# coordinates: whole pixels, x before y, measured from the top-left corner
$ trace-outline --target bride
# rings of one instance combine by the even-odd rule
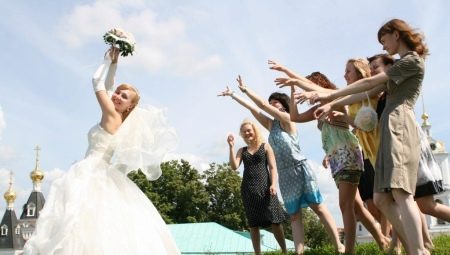
[[[127,84],[122,84],[112,93],[115,72],[120,50],[112,46],[106,53],[104,62],[95,73],[93,79],[94,90],[102,112],[101,122],[90,129],[88,136],[89,145],[85,158],[71,166],[67,173],[53,183],[44,208],[40,213],[35,232],[24,247],[24,254],[41,255],[68,255],[131,254],[135,255],[152,254],[180,254],[166,225],[156,209],[150,201],[126,175],[132,170],[141,169],[151,181],[162,175],[159,166],[163,156],[174,144],[175,136],[173,130],[167,126],[161,112],[154,108],[143,108],[137,107],[140,98],[137,89]]]

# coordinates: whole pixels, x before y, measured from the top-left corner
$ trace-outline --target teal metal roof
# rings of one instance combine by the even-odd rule
[[[280,248],[276,239],[272,233],[263,229],[260,229],[261,241],[261,245],[267,246],[268,247],[273,250],[280,250]],[[287,249],[290,250],[295,250],[295,246],[294,242],[288,239],[285,239]],[[250,234],[251,233],[247,231],[243,232],[239,231],[235,231],[235,232],[248,238],[251,239]]]
[[[169,224],[168,226],[182,254],[253,254],[253,247],[249,235],[245,236],[247,232],[236,232],[214,222],[207,222],[204,223]],[[261,249],[262,252],[278,250],[279,249],[275,239],[271,233],[267,231],[261,230],[261,234],[263,234]]]

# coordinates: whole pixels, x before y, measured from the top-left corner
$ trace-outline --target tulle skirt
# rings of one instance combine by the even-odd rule
[[[25,246],[23,254],[44,255],[90,255],[115,254],[119,255],[130,254],[136,255],[151,254],[180,254],[172,237],[165,223],[156,209],[147,197],[141,192],[137,186],[122,173],[113,169],[103,160],[93,157],[89,157],[73,165],[67,173],[53,183],[46,203],[40,214],[35,232]]]

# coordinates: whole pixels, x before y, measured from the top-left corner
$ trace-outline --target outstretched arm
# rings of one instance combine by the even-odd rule
[[[298,111],[296,100],[294,100],[295,96],[295,89],[292,85],[291,87],[291,91],[290,110],[290,120],[294,122],[300,122],[298,123],[307,122],[315,119],[313,115],[314,110],[318,107],[314,107],[300,114]]]
[[[379,85],[377,85],[371,89],[367,92],[367,96],[365,92],[361,92],[356,94],[348,95],[345,96],[334,100],[328,103],[321,106],[314,112],[314,117],[319,118],[328,114],[334,109],[338,107],[340,107],[358,102],[360,102],[364,100],[368,97],[372,97],[379,94],[380,93],[386,89],[386,85],[387,84],[383,83]],[[329,97],[325,97],[323,98],[327,98]]]
[[[377,86],[370,90],[366,92],[362,92],[355,94],[344,96],[329,103],[331,103],[333,107],[341,107],[347,105],[353,104],[367,99],[367,97],[371,98],[378,95],[383,91],[386,89],[385,83],[384,86]]]
[[[271,119],[262,113],[260,109],[255,106],[248,101],[242,98],[235,93],[227,86],[227,89],[219,94],[217,95],[220,96],[228,96],[230,97],[249,110],[262,126],[269,130],[271,129],[272,121]]]
[[[106,79],[108,75],[111,64],[114,58],[117,63],[118,52],[114,51],[113,48],[108,50],[105,54],[104,62],[100,65],[94,74],[92,80],[93,85],[96,97],[102,111],[102,115],[101,119],[100,124],[104,129],[110,133],[114,133],[120,125],[121,121],[122,123],[121,115],[116,112],[115,107],[110,97],[107,92]],[[109,82],[108,86],[112,88],[112,86]]]
[[[113,92],[114,84],[115,72],[116,74],[118,60],[119,54],[119,49],[115,47],[111,47],[110,52],[111,54],[109,55],[111,59],[111,63],[108,71],[106,76],[105,83],[105,88],[108,95],[109,96],[111,96]]]
[[[237,79],[239,88],[243,92],[262,110],[281,122],[287,123],[291,121],[290,120],[289,114],[285,112],[280,111],[280,110],[273,106],[267,101],[263,99],[245,85],[239,74]]]
[[[273,60],[268,60],[269,68],[273,70],[279,71],[285,73],[288,77],[292,78],[296,78],[296,79],[300,77],[300,76],[290,69]]]
[[[377,87],[381,87],[385,88],[385,84],[389,79],[389,78],[385,72],[381,72],[381,73],[371,77],[361,79],[351,84],[328,95],[325,99],[329,101],[331,101],[337,98],[345,96],[371,90]],[[380,89],[382,88],[377,88]]]
[[[275,79],[275,83],[281,88],[287,86],[297,86],[306,91],[310,91],[329,92],[334,92],[334,90],[324,88],[305,78],[305,77],[300,76],[297,78],[277,78]]]

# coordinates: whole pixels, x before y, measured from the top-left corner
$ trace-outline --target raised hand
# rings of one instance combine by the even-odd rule
[[[119,52],[120,54],[119,48],[112,46],[111,46],[109,54],[111,58],[113,64],[117,63],[119,58]]]
[[[113,46],[111,46],[105,53],[104,58],[106,61],[110,61],[114,64],[118,62],[119,53],[119,49]]]
[[[268,60],[268,64],[270,65],[269,68],[273,70],[284,72],[286,69],[285,67],[275,61],[271,60]]]
[[[329,157],[327,155],[323,158],[322,162],[322,166],[325,168],[328,168],[329,166]]]
[[[238,82],[238,86],[241,91],[245,93],[247,90],[247,88],[242,79],[240,75],[237,76],[239,77],[235,80]]]
[[[314,100],[317,96],[317,92],[315,91],[310,91],[308,92],[304,91],[302,92],[295,92],[294,95],[294,99],[296,104],[302,104],[306,101],[309,101],[310,104],[314,104],[315,101]]]
[[[227,141],[230,147],[230,148],[234,147],[234,142],[235,144],[234,137],[232,134],[229,134],[227,138]]]
[[[228,87],[230,86],[227,86],[225,91],[222,92],[217,95],[218,96],[230,96],[235,92],[233,91]]]
[[[280,77],[282,78],[276,78],[274,81],[277,86],[279,86],[279,88],[282,88],[286,86],[293,86],[297,83],[297,79],[291,78],[284,78]]]
[[[330,101],[329,98],[330,93],[324,92],[317,92],[315,96],[310,99],[311,102],[313,103],[320,102],[324,103],[325,101],[325,103],[329,101]]]
[[[314,117],[317,119],[323,118],[331,112],[331,106],[328,104],[326,104],[321,106],[314,111]]]

